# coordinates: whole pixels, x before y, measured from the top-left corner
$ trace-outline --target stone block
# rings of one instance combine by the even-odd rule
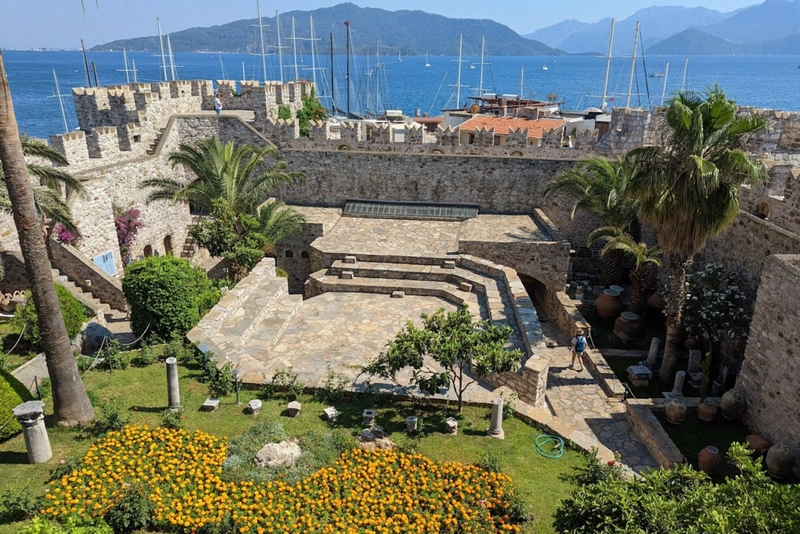
[[[444,433],[450,435],[457,435],[458,431],[458,421],[453,417],[449,417],[445,420],[444,427]]]
[[[249,401],[247,405],[247,413],[255,415],[261,411],[262,407],[262,401],[258,399],[254,399]]]
[[[461,282],[459,285],[460,290],[466,292],[471,292],[473,288],[473,285],[467,282]]]
[[[297,401],[293,401],[287,404],[287,412],[290,417],[296,417],[301,411],[301,403]]]
[[[418,429],[419,420],[417,416],[408,416],[406,422],[406,432],[416,432]]]
[[[201,411],[212,412],[218,408],[220,403],[220,399],[214,398],[209,398],[201,405]]]
[[[404,291],[396,290],[391,293],[391,298],[403,298],[405,297],[405,293]]]
[[[455,261],[453,260],[445,260],[442,265],[442,268],[447,269],[455,269],[456,265]]]
[[[323,416],[326,421],[333,422],[337,421],[339,414],[338,410],[333,406],[323,409]]]
[[[348,255],[349,256],[345,256],[342,262],[346,264],[353,264],[357,263],[357,258],[356,256]]]
[[[353,271],[345,270],[344,269],[341,273],[340,278],[342,279],[346,279],[348,280],[353,279],[354,275]]]

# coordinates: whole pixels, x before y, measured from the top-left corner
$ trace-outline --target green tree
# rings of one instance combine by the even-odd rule
[[[40,186],[33,188],[33,196],[36,209],[41,218],[59,223],[76,236],[81,234],[73,222],[70,208],[64,199],[67,192],[85,195],[85,187],[61,167],[69,165],[67,159],[58,151],[41,141],[22,135],[20,139],[25,157],[30,161],[27,165],[28,174],[39,180]],[[7,189],[4,185],[0,185],[0,210],[11,212],[11,203]],[[51,165],[44,165],[38,161],[46,159]],[[0,169],[0,178],[2,178],[2,169]]]
[[[25,304],[16,308],[11,323],[14,328],[20,331],[23,341],[36,351],[42,350],[42,339],[38,322],[38,315],[31,299],[31,291],[26,291],[27,300]],[[59,284],[55,285],[60,311],[64,320],[68,336],[72,339],[80,332],[83,324],[87,319],[87,308],[71,294],[66,288]]]
[[[199,318],[219,299],[219,292],[212,285],[205,272],[201,269],[192,267],[188,261],[170,256],[160,256],[147,258],[133,263],[126,269],[122,284],[122,288],[131,309],[131,328],[138,336],[146,333],[150,336],[155,335],[163,339],[171,339],[176,335],[182,337],[199,322]]]
[[[42,230],[41,218],[37,209],[17,125],[2,56],[0,52],[0,161],[24,261],[38,317],[48,371],[52,385],[55,423],[70,425],[91,421],[94,417],[94,411],[81,379],[59,307]]]
[[[667,331],[664,357],[660,371],[660,380],[669,382],[675,370],[686,272],[695,254],[704,247],[708,239],[718,235],[736,219],[739,213],[739,187],[745,184],[755,184],[765,179],[766,173],[762,164],[749,158],[744,146],[748,135],[765,127],[764,119],[756,116],[743,117],[738,115],[736,103],[715,86],[702,95],[694,92],[683,92],[672,98],[668,107],[661,112],[663,142],[657,146],[642,147],[629,153],[628,159],[636,170],[628,188],[629,195],[639,201],[639,216],[658,231],[659,246],[665,253],[668,272]]]
[[[397,373],[409,367],[413,374],[408,388],[417,388],[430,394],[436,393],[440,387],[454,387],[460,412],[463,406],[463,394],[470,385],[491,374],[507,372],[513,369],[515,364],[521,361],[523,354],[519,349],[505,350],[504,346],[514,330],[507,326],[498,327],[485,320],[475,323],[465,303],[457,311],[448,313],[442,308],[432,315],[422,314],[423,328],[417,328],[411,320],[388,345],[388,349],[361,369],[369,375],[389,379],[398,384]],[[429,358],[436,363],[442,371],[432,369],[425,360]]]
[[[292,117],[292,112],[290,107],[286,104],[279,104],[278,109],[278,120],[290,120]]]
[[[140,187],[151,190],[147,198],[148,203],[158,200],[187,201],[197,210],[211,214],[216,201],[223,201],[232,212],[256,215],[258,206],[264,202],[269,191],[281,184],[294,185],[297,180],[306,177],[301,173],[288,171],[285,161],[278,159],[278,149],[270,145],[260,148],[250,145],[235,146],[233,141],[223,144],[217,136],[199,141],[195,145],[181,144],[177,152],[170,155],[169,160],[173,167],[181,166],[196,177],[190,183],[169,178],[157,178],[144,180]],[[257,173],[266,163],[268,158],[273,158],[277,161],[264,172]]]
[[[625,479],[618,467],[598,463],[596,456],[589,459],[589,464],[577,478],[579,486],[567,499],[563,500],[555,515],[554,525],[556,532],[575,534],[627,534],[642,533],[687,534],[709,533],[718,534],[785,534],[800,532],[800,486],[773,483],[761,469],[761,462],[750,457],[750,451],[744,445],[733,443],[727,457],[738,469],[738,474],[716,485],[707,475],[686,465],[681,465],[669,470],[662,469],[649,471],[634,479]]]
[[[584,210],[598,217],[604,225],[627,231],[637,239],[640,233],[639,222],[637,216],[637,202],[625,195],[632,175],[632,167],[623,159],[610,160],[599,157],[593,157],[580,162],[573,168],[560,174],[543,188],[542,193],[546,196],[559,193],[571,197],[574,201],[571,218],[574,219],[578,210]],[[603,257],[601,268],[601,280],[604,285],[620,284],[623,277],[622,252],[613,251]]]
[[[653,277],[653,268],[661,265],[660,257],[661,253],[657,247],[650,247],[645,243],[636,241],[629,235],[614,227],[603,227],[592,232],[588,238],[590,243],[598,241],[606,241],[601,253],[603,257],[617,251],[632,256],[634,260],[634,270],[630,273],[631,291],[630,311],[640,314],[645,310]]]
[[[308,137],[310,128],[309,125],[310,121],[318,121],[327,118],[327,111],[317,98],[316,92],[314,87],[312,87],[309,95],[302,97],[303,106],[297,113],[297,117],[299,121],[299,132],[301,137]]]

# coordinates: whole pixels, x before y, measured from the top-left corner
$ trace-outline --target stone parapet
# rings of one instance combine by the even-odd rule
[[[645,445],[650,453],[660,466],[669,469],[686,462],[681,452],[670,438],[654,414],[653,409],[663,411],[666,404],[663,399],[630,399],[626,402],[626,416],[639,438]]]
[[[117,278],[110,276],[79,250],[69,245],[60,243],[52,238],[48,244],[48,251],[54,266],[71,280],[77,286],[111,308],[121,311],[127,310],[127,303],[122,288],[121,281]]]

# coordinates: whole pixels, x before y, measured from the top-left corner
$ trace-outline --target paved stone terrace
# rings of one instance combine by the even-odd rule
[[[476,218],[467,220],[462,223],[459,239],[466,241],[481,241],[497,243],[522,242],[528,242],[532,243],[546,241],[553,241],[552,236],[533,219],[526,215],[482,215]]]

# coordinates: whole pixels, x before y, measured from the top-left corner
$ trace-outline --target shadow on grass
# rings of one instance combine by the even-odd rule
[[[167,408],[166,406],[160,407],[151,407],[136,405],[129,408],[128,409],[129,412],[148,413],[156,413],[161,414]]]
[[[0,454],[0,464],[29,464],[27,453],[8,451],[2,451]]]

